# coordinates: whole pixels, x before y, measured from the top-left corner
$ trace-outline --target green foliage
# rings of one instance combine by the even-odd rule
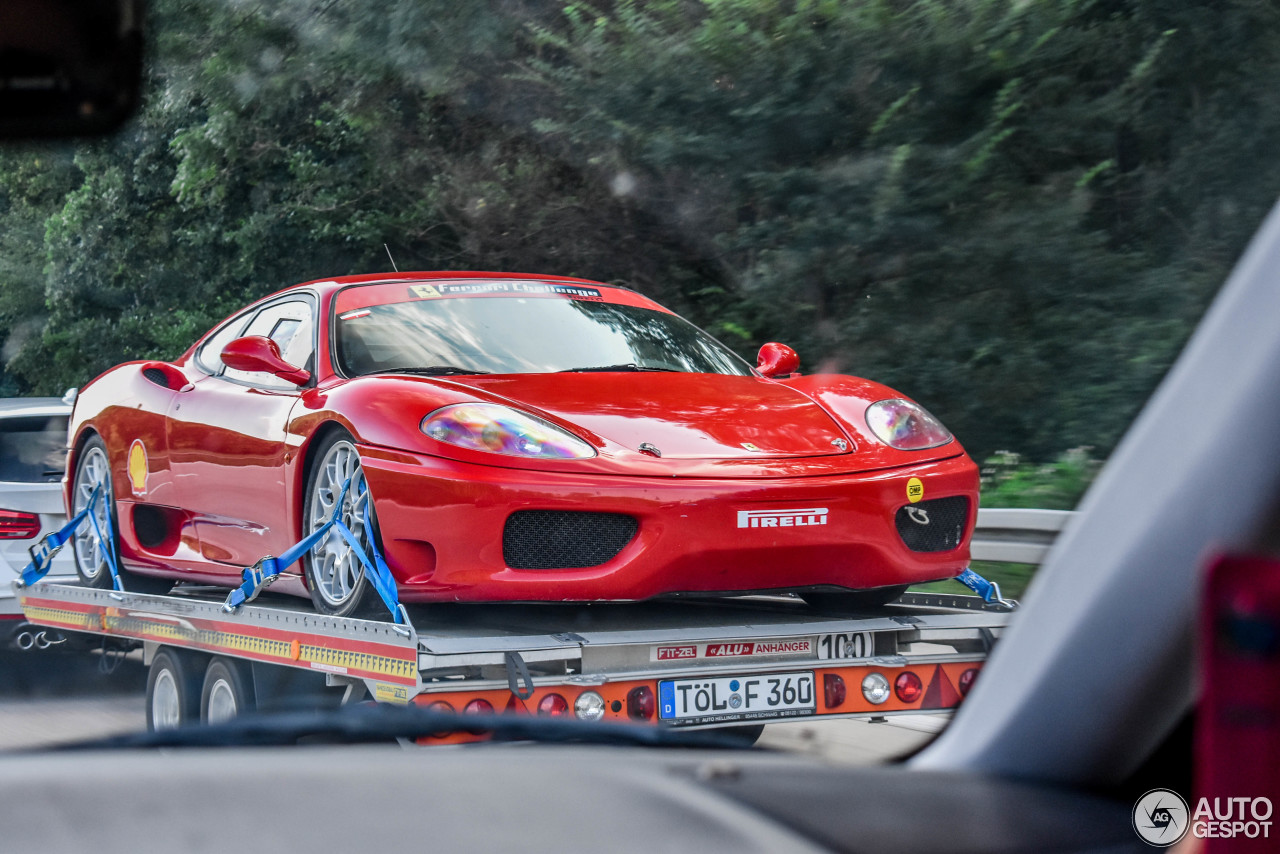
[[[939,414],[979,460],[1004,447],[1049,460],[1062,448],[1091,445],[1104,457],[1162,374],[1280,188],[1280,164],[1271,153],[1280,130],[1280,12],[1270,3],[1155,0],[605,0],[587,2],[392,0],[371,4],[155,0],[147,104],[125,133],[102,143],[6,150],[0,157],[0,330],[6,338],[0,391],[60,392],[125,358],[172,357],[235,306],[298,280],[387,269],[386,243],[402,269],[506,269],[588,276],[632,286],[684,312],[750,358],[763,340],[786,340],[801,352],[806,370],[851,372],[889,382]]]
[[[1031,508],[1073,510],[1101,467],[1101,461],[1092,458],[1090,448],[1077,448],[1067,451],[1050,463],[1033,463],[1023,461],[1018,454],[1005,451],[999,452],[986,460],[982,468],[982,485],[981,504],[986,507]]]

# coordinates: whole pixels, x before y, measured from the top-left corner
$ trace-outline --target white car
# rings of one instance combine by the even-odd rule
[[[11,583],[30,562],[29,548],[48,533],[61,527],[66,521],[61,482],[64,475],[68,423],[73,398],[70,393],[64,398],[18,398],[0,399],[0,580],[0,632],[0,640],[17,639],[23,620]],[[54,557],[50,576],[75,576],[74,561],[68,548]]]

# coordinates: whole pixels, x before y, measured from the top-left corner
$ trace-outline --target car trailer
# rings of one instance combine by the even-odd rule
[[[977,596],[911,595],[865,616],[825,617],[794,597],[678,598],[631,604],[453,604],[408,606],[408,624],[320,615],[307,602],[283,596],[262,597],[231,612],[224,607],[225,589],[180,585],[167,595],[145,595],[46,580],[18,589],[21,606],[31,625],[106,638],[115,646],[141,646],[148,667],[147,721],[152,730],[197,721],[218,721],[248,710],[295,707],[301,702],[344,703],[372,700],[474,714],[508,712],[634,722],[696,728],[755,725],[794,718],[870,717],[953,709],[971,686],[986,655],[1010,617],[1007,608],[987,605]],[[425,739],[444,743],[475,738],[462,734]]]

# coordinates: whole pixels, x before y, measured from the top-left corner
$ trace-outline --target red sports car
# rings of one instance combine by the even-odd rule
[[[383,554],[403,601],[623,601],[680,593],[792,591],[821,606],[861,606],[894,598],[910,583],[953,577],[966,567],[979,481],[976,467],[950,433],[923,408],[883,385],[849,376],[795,374],[798,357],[783,345],[766,344],[755,369],[702,331],[635,291],[585,280],[533,275],[447,272],[357,276],[298,285],[265,298],[220,324],[175,362],[136,361],[113,368],[81,390],[72,418],[66,501],[72,514],[85,507],[100,482],[115,501],[98,503],[100,523],[113,505],[118,557],[127,588],[150,591],[178,580],[236,587],[244,567],[286,550],[338,512],[355,537]],[[377,606],[377,594],[346,539],[334,528],[281,576],[274,589],[309,597],[324,614],[353,615]],[[110,573],[87,524],[73,542],[78,572],[89,585],[110,586]]]

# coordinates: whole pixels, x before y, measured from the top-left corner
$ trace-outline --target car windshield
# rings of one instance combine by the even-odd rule
[[[339,370],[348,377],[388,371],[441,371],[453,369],[460,373],[537,373],[583,370],[654,370],[749,375],[751,369],[740,357],[686,321],[669,313],[639,306],[552,297],[454,297],[377,305],[343,312],[336,317],[336,351]]]
[[[204,722],[248,683],[269,711],[265,658],[318,684],[326,702],[418,703],[456,683],[484,687],[445,702],[453,711],[503,709],[528,686],[531,717],[736,728],[768,745],[855,762],[880,761],[918,747],[946,726],[1035,580],[1038,564],[1182,347],[1280,191],[1280,32],[1273,3],[934,0],[543,2],[149,0],[142,105],[117,134],[101,139],[33,139],[0,147],[0,394],[14,398],[82,390],[69,439],[60,417],[0,423],[0,481],[10,481],[0,508],[0,550],[17,578],[34,543],[66,522],[66,493],[88,526],[60,554],[50,577],[76,586],[101,565],[93,595],[111,595],[108,558],[120,550],[126,588],[165,568],[183,596],[213,609],[207,626],[180,609],[144,640],[109,636],[124,605],[22,608],[5,578],[0,637],[15,658],[0,707],[0,747],[40,745],[154,725],[155,654],[169,644],[173,706]],[[235,635],[221,606],[230,590],[343,511],[349,514],[301,551],[325,584],[295,564],[261,595],[285,614],[315,616],[316,589],[338,601],[390,554],[402,588],[427,590],[411,617],[457,630],[447,650],[483,635],[501,640],[424,675],[413,667],[445,655],[394,634],[396,610],[371,594],[370,623],[386,648],[315,652],[312,633]],[[566,584],[588,585],[665,537],[670,586],[573,606],[517,589],[563,571]],[[634,297],[510,292],[367,300],[360,294],[419,273],[442,281],[563,278]],[[444,601],[478,579],[511,585],[502,604]],[[226,367],[223,348],[251,328],[279,349],[259,348]],[[859,573],[859,588],[790,579],[813,566]],[[616,661],[593,673],[603,631],[633,632]],[[341,407],[355,402],[386,419],[365,433]],[[444,377],[434,382],[355,380],[387,371]],[[948,647],[919,619],[964,628]],[[631,670],[645,672],[647,694],[617,687]],[[782,680],[770,691],[739,682],[747,671]],[[670,698],[692,704],[689,720],[663,716]],[[267,298],[309,281],[305,300]],[[126,381],[94,380],[119,365],[132,365]],[[471,530],[447,514],[463,510],[487,526]],[[898,681],[907,653],[929,662]],[[477,561],[445,580],[463,550]],[[383,555],[353,555],[382,537]],[[112,423],[84,423],[92,405]],[[552,654],[577,644],[576,663]],[[260,519],[267,504],[291,515]]]

